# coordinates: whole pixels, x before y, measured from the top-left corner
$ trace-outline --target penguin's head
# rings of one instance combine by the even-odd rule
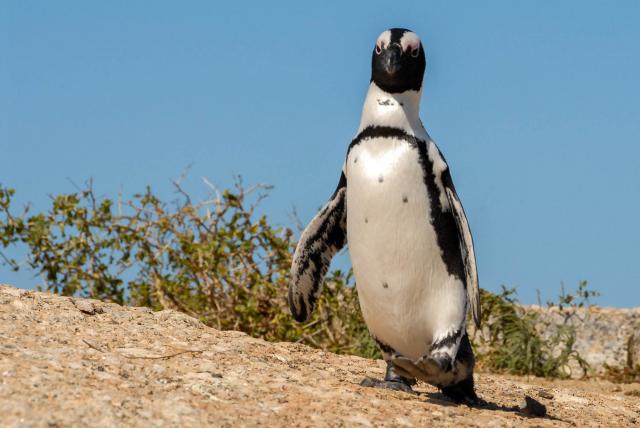
[[[372,70],[371,81],[386,92],[393,93],[400,93],[410,90],[420,90],[426,66],[425,54],[421,41],[417,34],[407,29],[394,28],[383,32],[377,39],[372,55]]]

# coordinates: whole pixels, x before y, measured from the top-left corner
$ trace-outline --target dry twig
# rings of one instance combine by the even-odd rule
[[[122,355],[126,358],[133,359],[150,359],[154,360],[159,359],[166,359],[188,353],[201,353],[205,351],[203,350],[182,350],[180,351],[172,354],[156,356],[137,356],[121,354]]]
[[[84,339],[81,340],[88,346],[93,349],[102,353],[106,352],[105,351],[96,345]]]

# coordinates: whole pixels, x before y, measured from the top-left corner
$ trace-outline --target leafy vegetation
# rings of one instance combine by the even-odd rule
[[[362,319],[351,273],[335,270],[327,276],[325,288],[312,319],[304,325],[295,323],[289,313],[286,297],[291,256],[295,246],[291,229],[272,225],[255,210],[268,191],[267,186],[244,187],[238,178],[233,189],[220,191],[210,184],[208,197],[196,203],[176,181],[177,200],[163,203],[149,188],[126,201],[97,198],[89,184],[83,191],[51,197],[50,209],[33,214],[28,206],[17,214],[12,204],[14,190],[0,186],[0,249],[18,245],[27,249],[26,261],[15,260],[0,252],[5,264],[16,270],[27,267],[41,275],[44,289],[65,295],[83,296],[125,304],[148,306],[156,310],[171,308],[185,312],[216,328],[241,330],[253,336],[273,341],[294,341],[335,352],[378,358],[379,353]],[[515,300],[514,290],[505,289],[499,294],[481,292],[483,329],[472,335],[480,363],[491,370],[562,378],[568,375],[567,366],[572,359],[585,369],[586,364],[574,350],[575,332],[568,324],[548,325],[536,314],[522,309]],[[591,294],[583,283],[575,296],[563,294],[556,305],[564,310],[580,306]]]
[[[640,347],[638,341],[640,337],[636,334],[632,334],[627,341],[627,361],[625,367],[612,367],[605,364],[605,371],[602,377],[611,381],[619,383],[640,383],[640,365],[638,362]],[[636,390],[636,396],[640,396],[640,390]]]
[[[626,366],[621,368],[617,367],[612,367],[605,365],[605,372],[603,378],[616,383],[640,383],[640,366],[630,367]],[[636,390],[634,395],[640,397],[640,390]]]
[[[256,208],[269,189],[265,185],[244,189],[241,180],[237,178],[234,189],[220,191],[210,184],[208,198],[195,203],[178,182],[174,183],[177,194],[175,202],[163,203],[149,188],[125,202],[96,197],[90,184],[83,191],[51,197],[51,207],[45,212],[32,214],[28,206],[16,215],[11,204],[15,190],[0,186],[0,248],[16,245],[25,246],[29,254],[25,262],[19,262],[1,253],[4,263],[16,270],[27,267],[41,275],[44,289],[65,295],[74,295],[133,305],[147,306],[156,310],[171,308],[185,312],[216,328],[240,330],[271,341],[298,341],[335,352],[370,355],[375,348],[360,317],[357,297],[350,274],[335,270],[328,276],[327,285],[313,318],[305,325],[297,324],[289,314],[286,295],[291,257],[294,247],[291,229],[269,225],[266,217],[257,215]]]
[[[524,309],[515,298],[515,289],[504,288],[500,294],[493,294],[481,289],[482,323],[483,328],[473,334],[473,341],[481,364],[493,371],[504,372],[515,374],[565,378],[571,375],[572,362],[582,370],[582,374],[586,375],[589,366],[574,348],[576,336],[575,329],[568,321],[577,314],[576,309],[583,306],[594,293],[588,290],[586,281],[581,282],[575,295],[565,293],[563,289],[558,302],[547,302],[549,307],[555,307],[562,316],[563,322],[554,323],[537,311]]]

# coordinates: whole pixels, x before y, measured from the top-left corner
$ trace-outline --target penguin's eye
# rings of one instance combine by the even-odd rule
[[[376,54],[380,54],[382,50],[380,45],[378,43],[375,48],[375,50]]]
[[[416,58],[418,56],[419,52],[419,47],[418,47],[411,49],[411,53],[410,53],[413,58]]]

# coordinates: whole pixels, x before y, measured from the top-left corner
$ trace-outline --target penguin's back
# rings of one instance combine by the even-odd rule
[[[427,353],[433,340],[459,328],[465,317],[466,293],[461,279],[449,273],[443,258],[436,231],[431,222],[430,194],[425,179],[426,167],[416,144],[434,144],[420,140],[416,143],[405,139],[385,137],[373,137],[360,142],[352,147],[346,160],[345,171],[347,179],[347,239],[362,310],[366,322],[374,337],[407,357],[416,359]],[[458,240],[457,236],[445,237]]]

